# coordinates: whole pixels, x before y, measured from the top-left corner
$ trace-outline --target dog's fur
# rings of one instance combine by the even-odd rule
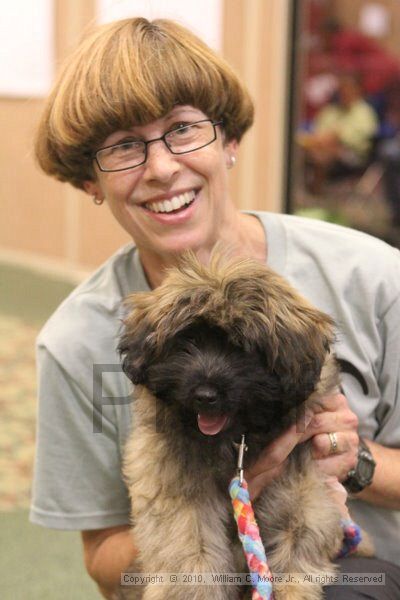
[[[206,268],[192,255],[187,255],[179,267],[171,270],[160,287],[151,292],[135,294],[128,299],[129,312],[120,345],[124,370],[135,385],[134,428],[126,449],[124,471],[131,495],[134,541],[139,551],[138,560],[131,570],[148,573],[183,572],[243,573],[247,570],[234,519],[228,491],[229,480],[235,475],[237,452],[233,445],[245,432],[248,449],[245,459],[246,468],[253,464],[263,448],[298,418],[306,406],[322,402],[322,397],[338,389],[338,370],[330,348],[334,339],[333,322],[328,316],[313,307],[282,278],[262,264],[249,259],[223,259],[216,254]],[[340,547],[343,534],[338,510],[328,493],[324,478],[314,467],[308,443],[297,446],[290,456],[284,473],[253,503],[272,573],[334,573],[333,561]],[[161,586],[133,587],[125,597],[148,600],[206,600],[236,600],[244,591],[232,585],[200,586]],[[316,600],[322,597],[322,587],[307,584],[274,586],[276,600]],[[214,435],[206,435],[199,430],[196,414],[201,413],[208,422],[212,416],[228,415],[224,429]]]

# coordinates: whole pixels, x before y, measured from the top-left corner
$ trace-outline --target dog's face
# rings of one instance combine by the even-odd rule
[[[306,400],[315,389],[332,337],[332,331],[330,319],[311,307],[289,287],[285,281],[265,267],[250,260],[207,271],[191,259],[190,266],[172,271],[162,286],[147,294],[139,294],[132,297],[134,307],[127,320],[125,333],[121,341],[120,350],[124,355],[123,368],[134,384],[143,385],[157,398],[168,405],[188,430],[201,436],[236,439],[244,432],[269,434],[281,429],[290,411]]]
[[[237,438],[244,432],[265,433],[278,429],[291,409],[310,395],[315,385],[314,372],[311,378],[303,378],[301,391],[297,386],[295,393],[284,393],[279,375],[268,367],[268,361],[262,349],[256,346],[245,348],[231,342],[226,331],[199,318],[191,325],[167,339],[160,350],[143,366],[140,376],[142,384],[155,396],[167,404],[185,426],[202,435]]]

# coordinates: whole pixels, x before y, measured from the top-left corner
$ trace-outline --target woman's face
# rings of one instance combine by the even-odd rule
[[[148,145],[147,161],[143,164],[128,170],[116,172],[103,172],[95,165],[97,178],[95,182],[85,182],[85,190],[92,195],[106,199],[114,216],[120,224],[132,237],[140,250],[158,253],[180,252],[189,248],[194,250],[211,248],[218,239],[221,228],[228,224],[235,210],[228,193],[227,170],[237,149],[237,141],[224,143],[222,128],[217,126],[217,139],[212,143],[191,153],[176,155],[172,154],[161,140]],[[168,131],[179,126],[209,118],[203,112],[190,106],[176,106],[169,114],[146,125],[133,127],[128,131],[117,131],[106,139],[102,147],[120,143],[127,139],[147,141],[161,136]]]

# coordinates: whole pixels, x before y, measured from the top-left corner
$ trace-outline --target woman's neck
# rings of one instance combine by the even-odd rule
[[[192,249],[202,263],[207,264],[214,247],[217,243],[223,247],[226,246],[228,253],[232,255],[251,257],[262,262],[266,262],[267,258],[267,241],[265,235],[265,231],[259,219],[253,215],[245,214],[237,212],[234,219],[231,220],[229,227],[225,227],[219,231],[215,240],[207,246]],[[160,285],[165,275],[165,271],[178,263],[180,255],[179,253],[165,253],[161,254],[148,249],[139,248],[139,253],[141,261],[146,277],[151,288],[154,288]]]

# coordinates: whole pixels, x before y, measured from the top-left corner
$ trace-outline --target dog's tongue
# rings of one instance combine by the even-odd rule
[[[215,435],[219,433],[223,428],[227,421],[228,417],[227,415],[217,416],[212,416],[199,413],[197,418],[198,420],[198,426],[201,432],[206,435]]]

